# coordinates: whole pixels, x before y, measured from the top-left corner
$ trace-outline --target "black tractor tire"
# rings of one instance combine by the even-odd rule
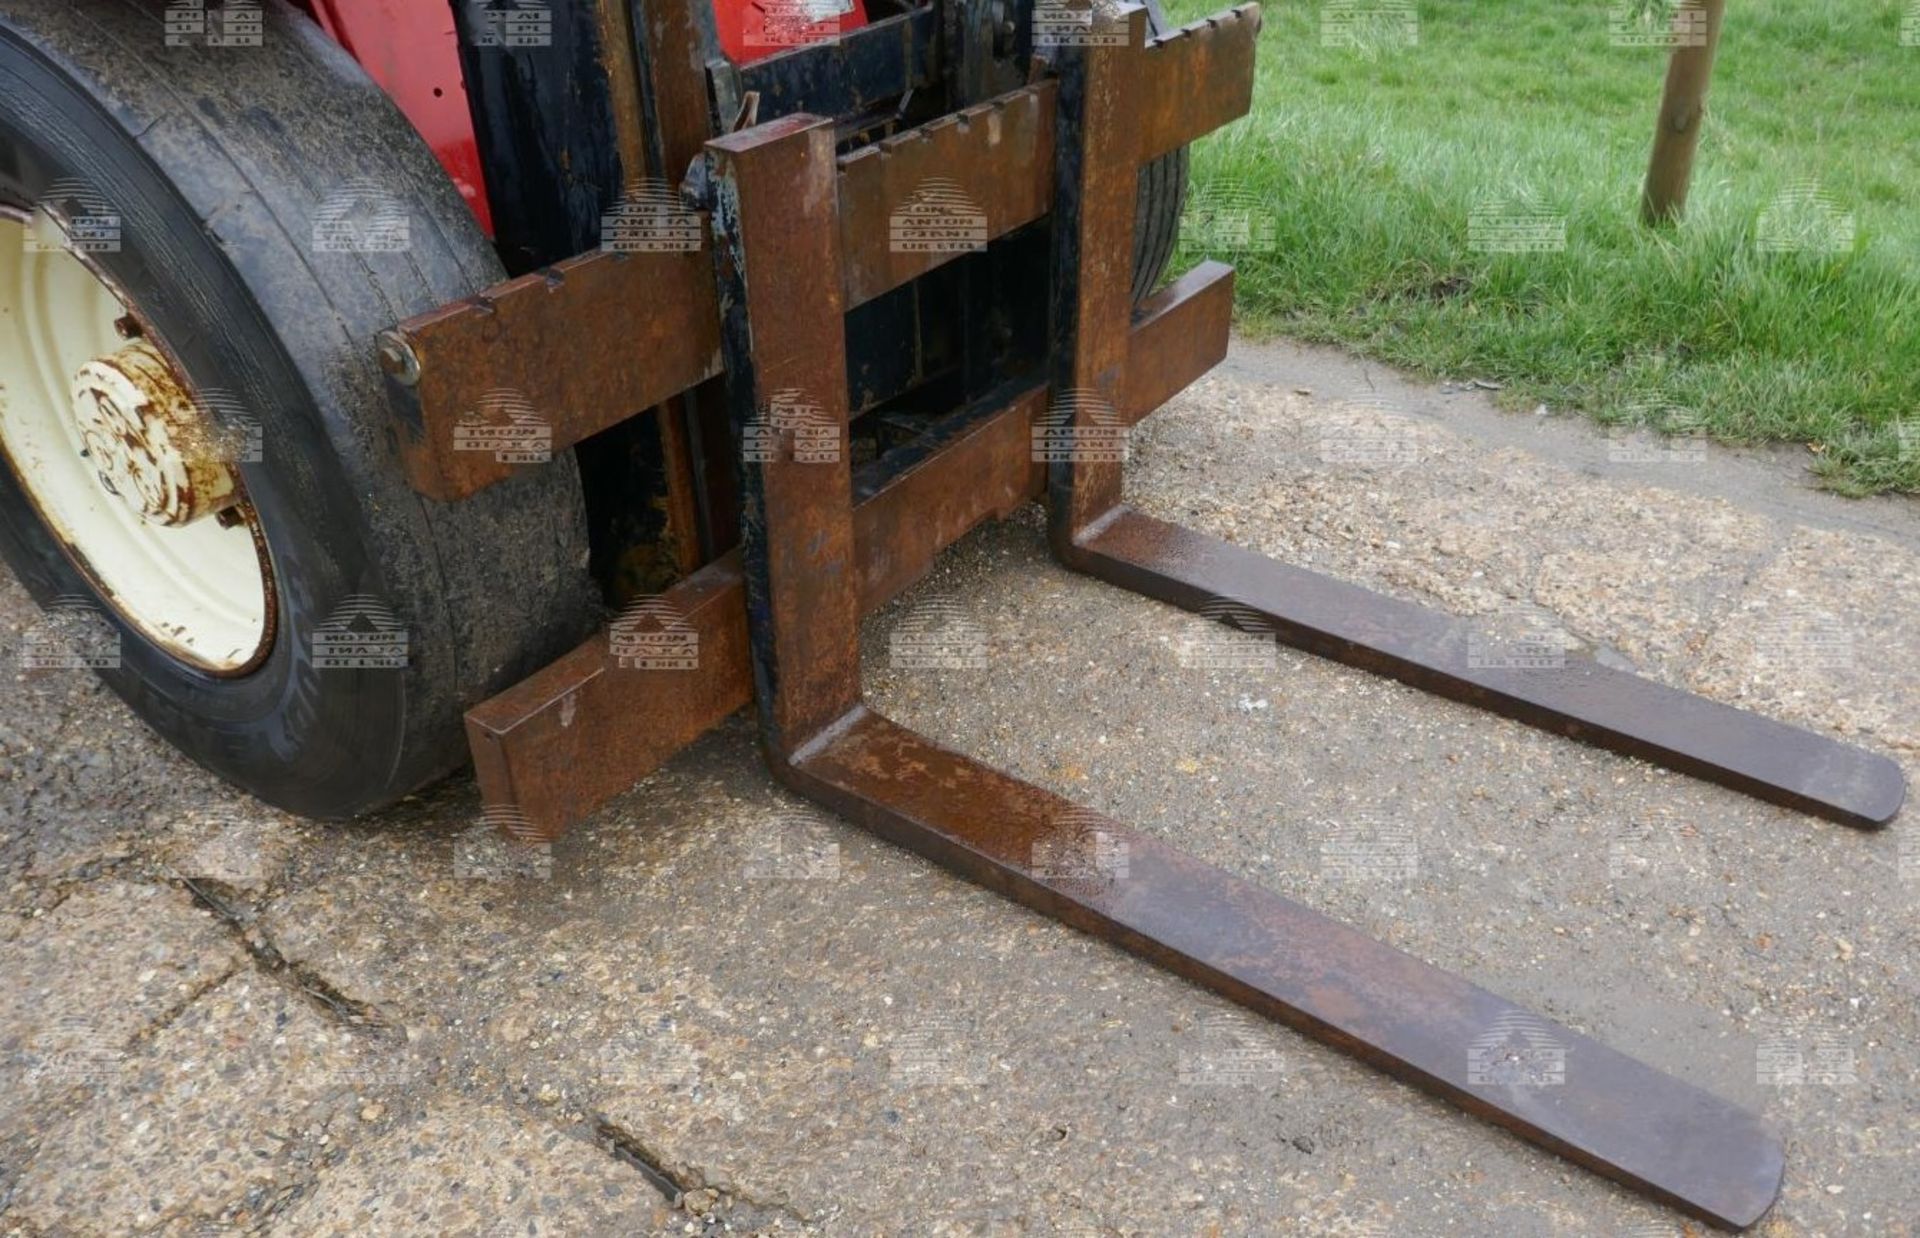
[[[1189,175],[1189,151],[1180,146],[1141,168],[1138,181],[1134,246],[1133,302],[1139,303],[1158,285],[1178,245],[1180,221],[1185,207]],[[1172,28],[1158,0],[1151,0],[1147,7],[1150,27],[1156,36]]]
[[[498,282],[504,271],[461,197],[404,117],[341,49],[283,0],[268,0],[259,46],[169,45],[165,5],[137,0],[0,0],[0,203],[32,209],[56,182],[79,180],[120,216],[121,249],[92,257],[197,389],[224,391],[259,422],[261,458],[240,468],[272,560],[273,645],[251,671],[221,678],[174,657],[121,617],[43,523],[12,467],[0,469],[0,551],[37,601],[92,595],[119,632],[121,658],[101,676],[152,728],[192,758],[272,805],[306,816],[341,819],[378,809],[455,768],[464,758],[462,711],[561,654],[592,630],[599,602],[586,570],[587,532],[576,464],[568,452],[458,504],[430,502],[410,489],[400,466],[373,342],[380,329]],[[345,252],[315,243],[322,205],[349,183],[373,184],[407,212],[410,240],[403,252]],[[404,633],[404,653],[381,666],[318,665],[316,631],[372,600]]]

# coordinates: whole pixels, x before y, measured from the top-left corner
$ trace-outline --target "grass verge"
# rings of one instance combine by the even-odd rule
[[[1498,379],[1512,403],[1578,409],[1599,419],[1732,440],[1805,442],[1826,482],[1845,492],[1920,491],[1920,12],[1906,0],[1745,0],[1730,7],[1687,219],[1675,229],[1645,229],[1637,220],[1639,197],[1668,51],[1652,43],[1664,27],[1616,6],[1548,0],[1420,0],[1417,9],[1389,0],[1275,0],[1266,6],[1253,115],[1198,145],[1182,255],[1223,257],[1237,265],[1242,328],[1333,343],[1427,374]],[[1209,0],[1177,0],[1181,21],[1210,12]]]

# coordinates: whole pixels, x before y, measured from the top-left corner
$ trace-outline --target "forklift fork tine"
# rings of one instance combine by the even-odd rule
[[[873,832],[995,892],[1128,950],[1585,1166],[1715,1225],[1743,1228],[1764,1214],[1780,1188],[1783,1146],[1757,1116],[1303,906],[1201,862],[1159,841],[939,745],[859,705],[778,769],[785,784]]]
[[[1125,588],[1205,615],[1220,622],[1498,713],[1544,730],[1646,760],[1788,807],[1859,827],[1880,827],[1898,815],[1905,796],[1904,774],[1891,759],[1634,675],[1544,647],[1531,659],[1525,647],[1479,644],[1471,623],[1261,556],[1215,538],[1121,507],[1092,523],[1064,557],[1068,565]]]

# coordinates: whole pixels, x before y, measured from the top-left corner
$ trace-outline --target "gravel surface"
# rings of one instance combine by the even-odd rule
[[[477,824],[477,793],[463,776],[355,827],[317,827],[262,809],[176,756],[82,673],[19,674],[0,714],[0,1082],[0,1235],[816,1233],[830,1235],[1681,1235],[1676,1216],[1122,954],[968,886],[791,798],[763,772],[744,718],[727,723],[550,849],[508,848]],[[1762,1235],[1907,1235],[1920,1215],[1919,853],[1909,822],[1862,834],[1571,743],[1281,648],[1214,670],[1191,651],[1223,630],[1052,565],[1032,509],[972,535],[863,632],[869,698],[898,721],[1115,816],[1762,1113],[1787,1137],[1788,1181]],[[1554,414],[1502,412],[1472,379],[1418,385],[1321,349],[1239,343],[1226,365],[1136,432],[1130,489],[1135,504],[1289,561],[1496,625],[1547,621],[1591,656],[1866,745],[1920,770],[1920,510],[1909,500],[1842,501],[1805,485],[1802,455],[1619,438]],[[894,633],[957,631],[980,656],[934,670],[895,666]],[[38,612],[11,581],[0,583],[0,644],[24,641]]]

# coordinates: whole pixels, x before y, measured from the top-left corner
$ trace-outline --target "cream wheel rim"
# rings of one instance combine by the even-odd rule
[[[73,247],[59,221],[47,212],[0,211],[0,451],[52,534],[109,606],[169,655],[216,674],[239,674],[258,664],[270,646],[274,626],[271,570],[257,516],[246,500],[237,465],[257,443],[243,411],[193,390],[106,279]]]

